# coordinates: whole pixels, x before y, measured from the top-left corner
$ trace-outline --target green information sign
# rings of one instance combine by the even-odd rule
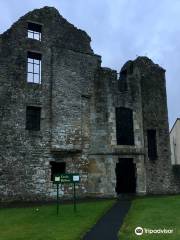
[[[53,182],[56,184],[57,188],[57,216],[59,213],[59,185],[61,184],[65,184],[70,183],[68,184],[73,184],[73,192],[74,208],[74,212],[76,212],[76,189],[75,185],[80,182],[80,177],[78,173],[71,173],[67,174],[58,174],[54,175],[53,180]]]
[[[62,184],[71,183],[78,183],[80,182],[80,178],[79,174],[73,173],[69,173],[71,174],[56,174],[54,177],[54,183],[58,183],[56,184],[60,183]]]

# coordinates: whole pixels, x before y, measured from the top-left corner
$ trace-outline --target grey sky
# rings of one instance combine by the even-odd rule
[[[179,111],[180,93],[180,83],[179,79],[180,63],[180,28],[179,24],[180,20],[180,0],[130,0],[54,0],[31,0],[27,1],[23,0],[0,0],[0,31],[1,33],[11,26],[11,24],[28,11],[45,6],[55,6],[65,18],[77,27],[86,31],[90,36],[92,40],[91,44],[94,52],[102,56],[102,65],[115,69],[119,71],[122,66],[127,60],[134,59],[138,56],[145,55],[166,69],[167,92],[168,96],[169,119],[171,127],[177,117],[180,117]]]

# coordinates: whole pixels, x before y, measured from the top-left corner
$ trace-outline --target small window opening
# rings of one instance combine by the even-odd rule
[[[117,145],[134,145],[134,136],[133,119],[133,111],[130,109],[122,107],[118,107],[120,108],[116,108],[116,131]]]
[[[31,38],[36,40],[41,41],[41,37],[42,27],[41,25],[29,22],[28,25],[28,38]]]
[[[51,181],[55,180],[54,179],[54,176],[58,174],[62,174],[66,172],[66,163],[64,162],[50,162],[51,166]]]
[[[26,130],[30,130],[39,131],[40,129],[40,121],[41,113],[41,109],[40,107],[28,106],[26,109]]]
[[[120,72],[120,75],[118,83],[118,88],[120,92],[124,92],[127,91],[127,70],[124,70]]]
[[[41,54],[33,52],[28,52],[27,57],[27,63],[28,67],[27,72],[27,82],[35,83],[40,84],[41,84],[41,56],[42,58]]]
[[[156,130],[152,129],[148,130],[147,129],[147,134],[148,150],[148,156],[150,160],[156,160],[157,158],[157,149],[156,134]]]

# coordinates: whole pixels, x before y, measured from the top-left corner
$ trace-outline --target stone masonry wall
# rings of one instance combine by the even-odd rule
[[[136,63],[140,73],[142,93],[143,122],[144,136],[146,156],[145,161],[146,165],[147,183],[147,193],[154,193],[158,194],[163,193],[172,193],[176,191],[175,189],[177,185],[172,184],[172,167],[170,161],[170,155],[169,132],[168,119],[166,90],[165,81],[165,72],[162,68],[155,64],[148,58],[144,57],[145,58],[137,58]],[[157,159],[153,161],[148,158],[147,151],[147,129],[155,129],[157,137]]]
[[[129,70],[130,61],[128,63],[124,65],[123,69],[127,69],[128,73],[127,80],[128,89],[124,92],[120,92],[118,88],[119,81],[117,78],[117,73],[111,69],[103,68],[98,72],[95,84],[94,99],[94,104],[95,108],[93,112],[95,112],[92,119],[93,123],[92,133],[92,137],[89,160],[89,187],[88,191],[97,195],[110,195],[115,196],[116,178],[115,168],[119,158],[132,158],[137,168],[137,193],[146,193],[146,188],[145,184],[146,180],[144,164],[144,143],[142,127],[142,115],[141,92],[141,87],[140,82]],[[133,110],[134,133],[135,139],[135,145],[131,146],[117,145],[116,134],[116,122],[115,109],[118,107],[126,107]]]
[[[101,67],[101,57],[93,53],[90,44],[91,38],[83,31],[78,29],[64,19],[55,8],[45,7],[28,13],[22,17],[0,36],[0,200],[25,200],[50,199],[55,197],[56,190],[51,180],[51,161],[66,162],[66,172],[80,172],[81,182],[77,188],[79,196],[115,196],[116,178],[115,168],[119,158],[132,158],[136,168],[136,194],[157,193],[171,193],[180,192],[179,175],[173,173],[170,162],[170,155],[167,108],[164,70],[145,57],[140,57],[133,61],[128,61],[120,71],[127,70],[127,91],[120,92],[118,86],[117,72],[111,69]],[[117,145],[116,132],[116,120],[115,111],[116,107],[126,107],[133,111],[134,138],[135,144],[131,146],[125,146]],[[42,84],[27,83],[27,51],[31,51],[42,54]],[[41,131],[26,130],[26,106],[34,106],[41,107]],[[149,160],[147,154],[147,129],[153,129],[157,130],[158,159],[154,162]],[[42,25],[42,41],[27,38],[27,31],[28,21]],[[61,193],[65,197],[70,197],[72,193],[72,185],[62,186]]]
[[[90,83],[93,79],[95,70],[99,64],[100,60],[98,56],[94,55],[89,45],[90,39],[85,32],[79,30],[60,16],[56,9],[46,7],[39,10],[35,10],[27,14],[23,17],[1,36],[1,55],[0,53],[1,73],[0,79],[1,85],[1,95],[0,103],[1,107],[0,160],[0,195],[2,199],[29,199],[47,198],[53,196],[55,192],[51,179],[51,170],[50,161],[66,161],[66,172],[79,171],[82,179],[79,191],[82,193],[86,191],[85,185],[87,181],[87,171],[86,166],[87,156],[82,151],[82,147],[85,153],[88,146],[89,130],[87,126],[89,111],[88,94],[90,94]],[[27,51],[34,51],[42,54],[42,84],[27,83]],[[25,130],[26,114],[26,106],[38,106],[42,108],[41,115],[41,131],[33,131]],[[39,41],[27,38],[27,21],[35,22],[42,25],[42,41]],[[81,152],[72,154],[75,149]],[[87,146],[82,146],[82,137],[83,142]],[[59,127],[61,131],[57,131]],[[57,141],[57,134],[59,137]]]

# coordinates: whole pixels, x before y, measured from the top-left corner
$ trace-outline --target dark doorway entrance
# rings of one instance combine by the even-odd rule
[[[116,190],[117,194],[126,193],[135,193],[136,191],[136,168],[134,162],[133,164],[133,159],[127,158],[119,158],[119,162],[116,165]]]
[[[55,180],[54,179],[54,175],[58,174],[62,174],[65,173],[66,167],[66,163],[64,162],[55,162],[52,161],[50,162],[51,166],[51,181]]]

